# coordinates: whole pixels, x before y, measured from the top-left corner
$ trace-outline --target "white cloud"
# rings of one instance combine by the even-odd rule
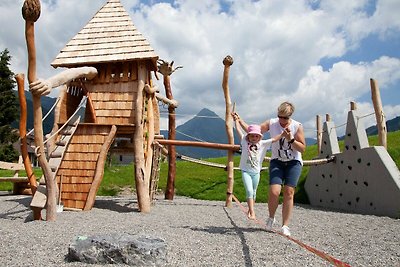
[[[382,92],[389,84],[400,81],[400,60],[386,57],[382,57],[370,63],[361,63],[354,66],[348,62],[337,62],[329,71],[323,71],[320,66],[311,66],[305,77],[300,81],[298,89],[294,94],[293,99],[295,99],[298,107],[305,114],[295,114],[305,121],[305,125],[310,128],[315,127],[315,119],[308,116],[315,114],[314,116],[319,115],[330,114],[337,125],[346,122],[347,114],[350,108],[350,102],[355,100],[361,115],[366,115],[374,112],[372,103],[360,102],[358,104],[356,100],[364,94],[370,92],[370,79],[372,78],[377,81]],[[390,111],[386,114],[387,118],[394,118],[388,115],[395,115],[394,111],[399,109],[400,105],[392,107],[387,107]],[[365,119],[365,125],[368,126],[375,123],[371,118]]]

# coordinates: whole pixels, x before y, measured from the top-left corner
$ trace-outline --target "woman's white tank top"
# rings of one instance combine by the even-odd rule
[[[271,147],[272,153],[271,159],[278,159],[281,161],[299,160],[303,165],[302,156],[300,152],[293,148],[292,149],[292,144],[288,144],[288,140],[286,140],[283,136],[279,141],[273,142]],[[279,118],[270,119],[269,131],[271,138],[282,133],[284,129],[279,122]],[[289,126],[288,126],[291,132],[295,135],[301,124],[301,123],[292,119]]]

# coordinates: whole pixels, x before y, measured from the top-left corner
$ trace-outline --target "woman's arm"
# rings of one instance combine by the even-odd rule
[[[272,142],[276,142],[282,138],[283,134],[283,131],[282,133],[275,136],[271,138],[272,140]]]
[[[268,120],[264,121],[264,122],[260,124],[262,134],[263,133],[268,132],[269,130],[270,121]]]

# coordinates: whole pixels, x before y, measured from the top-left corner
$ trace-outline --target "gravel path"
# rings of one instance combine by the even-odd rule
[[[263,230],[261,226],[247,219],[236,203],[232,208],[225,208],[222,201],[203,201],[180,197],[176,197],[173,201],[159,199],[149,214],[138,213],[136,199],[125,197],[97,197],[93,210],[86,212],[65,211],[57,214],[57,222],[33,221],[29,207],[31,196],[23,196],[1,195],[0,200],[0,266],[97,266],[93,265],[65,261],[68,251],[68,247],[76,236],[106,234],[121,232],[133,234],[143,234],[164,239],[167,244],[168,266],[306,266],[331,266],[328,262],[288,239],[279,235]],[[292,237],[305,243],[353,266],[400,266],[400,221],[392,218],[351,214],[313,208],[305,205],[295,205],[291,225]],[[266,204],[260,203],[255,205],[259,220],[266,220]],[[278,223],[281,219],[280,213],[277,217]]]

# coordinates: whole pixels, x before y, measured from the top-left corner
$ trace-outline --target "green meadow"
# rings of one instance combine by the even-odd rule
[[[177,160],[175,183],[175,194],[177,195],[206,200],[225,200],[226,196],[226,186],[227,172],[223,169]],[[129,165],[123,166],[119,165],[115,165],[110,167],[106,166],[103,180],[99,189],[98,195],[115,196],[128,187],[134,190],[135,186],[133,165]],[[398,167],[400,166],[400,131],[389,132],[387,137],[388,147],[388,151]],[[310,167],[304,166],[296,191],[295,200],[296,203],[308,203],[308,199],[304,189],[304,184]],[[268,171],[262,171],[259,188],[257,194],[257,202],[266,202],[268,198]],[[239,170],[235,170],[234,175],[234,194],[241,200],[245,201],[245,191],[241,179],[241,174]],[[164,157],[160,170],[160,179],[158,185],[158,189],[163,192],[166,188],[168,172],[168,164]],[[311,160],[317,156],[317,145],[307,146],[306,152],[302,155],[305,160]],[[0,191],[12,191],[12,183],[4,182],[0,184]],[[226,157],[220,158],[212,158],[203,160],[222,164],[226,164]],[[378,136],[369,136],[369,142],[370,146],[378,145]],[[0,176],[12,176],[14,172],[10,171],[0,170]],[[240,158],[239,154],[235,154],[234,161],[234,165],[238,166]],[[35,170],[36,177],[40,177],[41,173],[40,169]],[[343,150],[343,140],[338,143],[342,152]],[[24,176],[25,173],[21,171],[20,176]],[[264,166],[268,166],[267,162]]]

